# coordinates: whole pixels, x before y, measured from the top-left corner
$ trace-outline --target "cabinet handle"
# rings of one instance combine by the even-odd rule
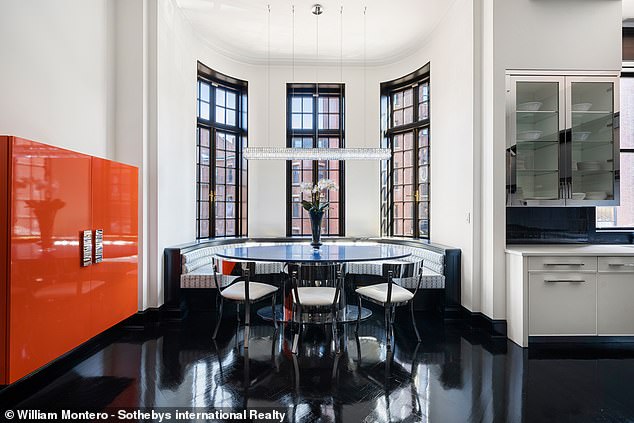
[[[552,283],[567,282],[580,283],[584,283],[587,281],[583,280],[579,280],[565,279],[547,279],[543,282]]]
[[[586,264],[582,263],[544,263],[544,266],[583,266]]]
[[[93,263],[96,264],[103,262],[103,229],[97,229],[94,231],[93,256]]]
[[[634,267],[634,264],[630,263],[609,263],[609,266],[614,267]]]

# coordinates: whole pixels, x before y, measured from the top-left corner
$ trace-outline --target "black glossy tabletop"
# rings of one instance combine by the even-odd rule
[[[220,257],[237,260],[294,263],[349,262],[391,260],[406,257],[411,255],[410,251],[405,247],[394,245],[378,244],[330,243],[326,243],[318,249],[314,249],[309,243],[245,246],[227,248],[216,253]]]

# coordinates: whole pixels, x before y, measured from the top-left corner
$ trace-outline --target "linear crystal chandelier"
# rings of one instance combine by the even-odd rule
[[[392,156],[389,148],[303,148],[281,147],[245,147],[243,151],[243,157],[248,160],[387,160]],[[267,73],[268,79],[267,98],[270,94],[270,5],[268,5],[267,30]],[[340,10],[340,70],[341,80],[343,83],[343,6]],[[312,13],[316,16],[317,24],[317,60],[319,56],[319,17],[323,12],[323,6],[316,4],[312,6]],[[293,4],[292,9],[293,18],[292,39],[292,58],[293,82],[295,82],[295,23],[294,19],[295,9]],[[363,82],[365,87],[366,77],[365,67],[366,63],[366,11],[364,7],[364,71]],[[365,138],[365,88],[364,89],[364,140]],[[269,109],[267,107],[267,129],[270,125]]]
[[[284,160],[384,160],[389,159],[391,154],[389,149],[375,148],[294,148],[272,147],[248,147],[243,150],[244,157],[249,160],[273,160],[277,159]]]

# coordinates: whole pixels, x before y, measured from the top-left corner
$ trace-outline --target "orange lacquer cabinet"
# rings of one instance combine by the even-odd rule
[[[0,136],[0,251],[1,292],[0,315],[4,317],[0,329],[0,384],[12,383],[33,372],[133,314],[137,311],[138,209],[138,171],[135,167],[11,136]],[[83,264],[83,231],[90,231],[90,242],[95,243],[96,229],[103,230],[103,260],[97,264],[95,250],[91,248],[90,260]]]

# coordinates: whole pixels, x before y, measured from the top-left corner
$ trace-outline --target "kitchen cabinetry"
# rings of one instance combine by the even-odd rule
[[[3,348],[0,352],[0,384],[12,383],[55,359],[137,311],[137,168],[14,137],[0,136],[0,215],[5,223],[0,234],[0,271],[2,275],[2,291],[0,337]],[[104,234],[103,250],[91,251],[96,229],[102,229]],[[83,262],[83,238],[85,230],[88,238],[87,263]],[[103,261],[93,263],[93,254],[102,252]]]
[[[597,314],[598,314],[598,332],[607,335],[625,335],[634,336],[634,307],[632,301],[634,297],[634,257],[599,257]]]
[[[512,246],[507,248],[506,260],[507,268],[507,336],[521,346],[527,347],[531,338],[538,341],[541,337],[600,336],[634,336],[634,309],[631,305],[631,300],[634,296],[634,246]]]
[[[619,118],[618,75],[564,75],[522,74],[509,72],[507,76],[507,206],[560,206],[619,205]]]

